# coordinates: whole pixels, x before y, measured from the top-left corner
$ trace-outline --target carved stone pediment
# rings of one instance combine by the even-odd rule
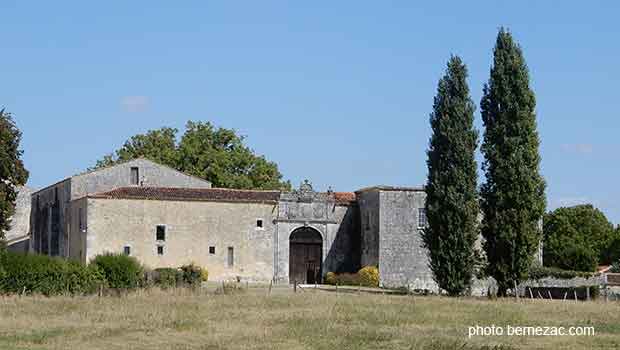
[[[298,202],[303,202],[307,203],[314,202],[324,202],[335,201],[334,196],[332,191],[330,190],[326,193],[317,192],[313,189],[312,185],[308,180],[304,180],[300,185],[299,188],[290,192],[285,192],[281,194],[280,199],[281,201]]]
[[[306,220],[323,222],[329,220],[329,212],[330,204],[335,204],[335,199],[333,191],[329,190],[325,193],[317,192],[313,189],[312,185],[308,180],[304,180],[300,185],[298,189],[288,192],[281,193],[280,198],[280,204],[283,209],[280,213],[279,220]]]

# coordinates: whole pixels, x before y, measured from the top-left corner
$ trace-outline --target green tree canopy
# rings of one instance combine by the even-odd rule
[[[95,168],[112,165],[124,161],[139,157],[145,157],[183,172],[211,181],[214,187],[246,189],[290,189],[290,182],[284,181],[276,163],[267,160],[264,156],[256,155],[254,151],[244,144],[245,137],[237,134],[236,130],[216,127],[208,122],[197,122],[189,121],[186,125],[186,129],[179,142],[177,142],[178,129],[166,127],[133,136],[119,149],[113,154],[107,155],[101,160],[97,161]]]
[[[467,70],[460,57],[452,56],[448,63],[445,76],[440,79],[430,119],[432,132],[427,153],[428,176],[426,186],[426,212],[428,223],[422,234],[425,247],[429,250],[430,266],[437,284],[451,295],[462,295],[471,285],[475,262],[475,243],[478,236],[477,218],[479,214],[476,183],[477,179],[475,152],[477,146],[478,134],[473,125],[475,107],[470,97],[467,81]]]
[[[482,232],[485,239],[485,249],[489,263],[488,273],[498,281],[498,294],[503,295],[516,283],[527,278],[527,274],[541,238],[540,221],[544,213],[546,204],[545,193],[545,183],[539,171],[540,157],[535,108],[535,96],[529,85],[529,73],[521,49],[513,40],[512,35],[502,28],[498,34],[494,51],[494,58],[489,81],[484,87],[481,103],[481,113],[485,129],[481,150],[484,156],[483,168],[485,172],[486,181],[481,187],[481,208],[483,213]]]
[[[570,207],[562,207],[546,214],[543,221],[544,245],[544,256],[543,260],[545,265],[571,270],[582,271],[593,271],[598,264],[609,264],[613,261],[614,250],[613,246],[616,234],[613,226],[601,211],[589,204]],[[574,255],[578,252],[582,252],[583,258],[579,259]],[[587,262],[582,262],[587,257]]]
[[[21,158],[24,151],[20,150],[21,133],[14,122],[11,114],[2,109],[0,112],[0,245],[4,244],[5,233],[10,227],[10,220],[14,213],[17,193],[16,187],[24,185],[27,182],[29,174],[25,168]]]

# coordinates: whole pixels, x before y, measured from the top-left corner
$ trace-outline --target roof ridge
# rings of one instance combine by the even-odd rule
[[[283,192],[280,190],[275,190],[253,189],[239,189],[216,187],[205,188],[195,187],[183,187],[161,186],[121,186],[110,190],[102,192],[93,193],[93,194],[104,193],[110,192],[122,189],[160,189],[181,190],[204,191],[220,191],[243,192]]]

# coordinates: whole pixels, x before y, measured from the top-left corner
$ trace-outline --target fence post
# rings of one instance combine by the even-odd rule
[[[574,289],[574,300],[577,301],[578,301],[578,299],[576,293],[576,289]]]
[[[528,287],[529,292],[531,299],[534,299],[532,292],[532,291],[531,287]]]
[[[294,293],[298,292],[297,291],[297,282],[295,279],[294,284]]]
[[[516,280],[512,281],[514,282],[514,288],[515,296],[516,300],[519,300],[519,294]]]

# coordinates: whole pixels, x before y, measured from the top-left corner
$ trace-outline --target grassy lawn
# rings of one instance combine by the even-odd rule
[[[245,292],[233,295],[197,294],[184,290],[167,291],[151,290],[120,297],[0,297],[0,349],[285,349],[561,349],[620,348],[620,304],[600,302],[567,302],[461,299],[426,297],[343,294],[330,292],[310,291],[294,294],[287,288],[278,288],[268,297],[265,289],[251,288]],[[468,326],[594,326],[596,336],[481,336],[468,338]]]

